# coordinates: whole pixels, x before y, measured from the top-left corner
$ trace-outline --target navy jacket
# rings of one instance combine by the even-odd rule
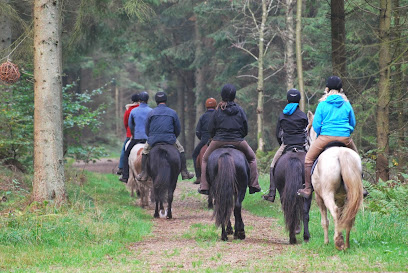
[[[243,109],[239,105],[234,102],[228,102],[224,110],[220,107],[215,111],[211,117],[208,128],[211,136],[214,140],[221,141],[242,141],[248,133],[248,124],[246,115]]]
[[[306,114],[297,107],[295,111],[291,114],[284,114],[282,111],[278,120],[276,130],[276,136],[279,144],[282,144],[282,137],[283,139],[283,143],[286,145],[298,144],[303,145],[306,141],[306,128],[308,124],[308,120]]]
[[[181,131],[181,127],[179,119],[177,113],[172,109],[168,107],[164,104],[160,104],[155,108],[149,112],[147,119],[146,126],[145,130],[148,137],[147,141],[149,145],[153,146],[160,142],[170,144],[174,144]]]
[[[214,109],[209,109],[201,116],[197,124],[196,129],[196,135],[200,141],[201,140],[207,142],[210,138],[210,134],[208,130],[208,126],[211,117],[214,112]]]

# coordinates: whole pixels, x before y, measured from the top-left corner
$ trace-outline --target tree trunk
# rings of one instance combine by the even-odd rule
[[[296,29],[296,49],[297,69],[299,90],[301,94],[300,107],[301,111],[305,111],[305,93],[304,89],[303,72],[302,58],[301,41],[301,29],[302,7],[302,0],[297,0],[297,8]]]
[[[11,22],[9,17],[1,12],[2,11],[0,8],[0,52],[2,57],[8,53],[8,49],[10,48],[11,42]],[[2,5],[8,5],[9,1],[10,0],[0,0],[2,3],[3,1]]]
[[[186,85],[187,91],[186,89],[186,94],[187,98],[186,99],[187,103],[186,108],[186,113],[185,117],[187,122],[186,131],[186,148],[185,146],[186,154],[186,158],[190,158],[194,149],[195,129],[196,112],[195,105],[195,95],[193,90],[195,86],[194,71],[186,73],[188,74],[188,81]]]
[[[333,75],[336,75],[340,77],[346,77],[346,57],[345,42],[346,36],[345,25],[345,21],[344,0],[331,0],[331,21],[332,59],[332,63]]]
[[[116,127],[116,135],[119,137],[121,137],[121,134],[120,134],[122,126],[121,126],[123,122],[121,118],[120,117],[120,112],[119,95],[119,88],[117,84],[117,82],[116,81],[114,86],[115,88],[115,115],[116,123],[115,121]]]
[[[204,102],[206,98],[205,96],[206,94],[205,71],[205,67],[201,64],[200,59],[202,59],[202,36],[200,30],[199,31],[198,18],[195,22],[195,60],[196,66],[195,75],[195,104],[196,108],[195,117],[195,124],[197,124],[200,118],[205,111],[205,106]],[[193,145],[197,145],[199,141],[194,134],[195,144]],[[195,132],[195,128],[191,129]]]
[[[380,40],[379,63],[380,74],[378,95],[377,108],[377,148],[376,173],[376,182],[380,179],[384,181],[389,180],[389,169],[388,165],[389,145],[389,114],[390,92],[390,65],[391,61],[390,46],[391,8],[391,1],[387,0],[380,0],[379,36]]]
[[[295,76],[294,74],[296,63],[295,65],[294,47],[295,37],[294,22],[293,11],[295,3],[295,0],[286,0],[286,28],[285,43],[286,61],[285,65],[286,79],[286,89],[288,90],[294,87],[294,80]]]
[[[398,147],[405,147],[405,141],[404,134],[405,130],[404,105],[404,91],[406,88],[404,85],[404,81],[402,65],[403,60],[401,56],[403,53],[403,47],[401,42],[402,34],[401,16],[400,5],[399,0],[393,0],[394,10],[394,25],[395,23],[394,32],[395,56],[402,59],[395,60],[396,62],[395,67],[395,71],[393,83],[393,89],[395,93],[397,113],[397,141]],[[399,172],[400,179],[402,182],[404,179],[400,174],[404,172],[406,163],[406,152],[401,148],[397,150],[397,160],[398,164],[397,168]],[[405,18],[405,14],[402,14],[402,18]]]
[[[177,75],[177,114],[178,114],[181,126],[181,132],[179,138],[180,143],[184,146],[185,146],[185,122],[184,113],[185,89],[184,81],[181,75]]]
[[[47,200],[54,200],[57,204],[67,201],[67,196],[64,181],[63,146],[63,136],[62,129],[63,125],[62,112],[62,53],[60,40],[61,30],[61,0],[35,0],[34,5],[34,102],[35,109],[34,112],[34,169],[33,192],[33,200],[40,202]]]
[[[262,15],[261,24],[259,30],[258,51],[259,49],[258,59],[258,63],[257,92],[258,96],[257,107],[257,151],[264,152],[263,124],[263,116],[264,110],[263,112],[264,96],[264,79],[263,75],[264,65],[264,36],[265,26],[266,20],[268,15],[267,10],[266,0],[262,0]]]

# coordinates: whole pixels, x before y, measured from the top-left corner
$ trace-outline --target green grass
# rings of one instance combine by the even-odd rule
[[[392,213],[385,215],[365,209],[358,212],[350,237],[350,249],[343,251],[337,251],[334,246],[333,239],[334,231],[332,218],[329,213],[329,244],[325,246],[323,231],[320,222],[320,214],[314,198],[310,214],[309,228],[311,236],[309,243],[303,243],[302,236],[303,232],[297,237],[300,242],[272,259],[278,262],[273,262],[268,258],[263,259],[259,262],[260,266],[255,270],[262,271],[384,271],[406,271],[408,267],[408,230],[407,219],[400,214]],[[288,233],[284,231],[283,213],[281,211],[279,198],[273,203],[268,202],[261,199],[261,193],[253,195],[247,195],[243,203],[244,208],[259,216],[279,218],[277,224],[281,225],[285,235],[288,239]],[[269,186],[268,175],[262,175],[260,179],[261,187],[266,190]],[[376,202],[376,200],[368,199],[364,201],[364,207],[368,207],[369,202]],[[277,230],[272,225],[271,232]],[[292,263],[297,260],[298,266]]]
[[[49,271],[53,268],[68,268],[85,269],[90,268],[106,261],[106,256],[112,256],[115,263],[122,263],[120,256],[129,253],[126,247],[129,243],[140,241],[146,235],[150,233],[151,229],[150,217],[143,211],[133,205],[128,193],[121,184],[117,182],[117,177],[113,175],[87,174],[88,180],[83,187],[73,184],[68,184],[68,190],[70,198],[70,204],[59,208],[43,204],[35,204],[22,211],[15,211],[0,218],[0,271],[28,272]]]

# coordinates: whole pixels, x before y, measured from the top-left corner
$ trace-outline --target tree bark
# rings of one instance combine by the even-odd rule
[[[196,108],[195,117],[195,124],[197,124],[200,118],[205,111],[205,103],[204,105],[205,100],[206,90],[205,85],[206,87],[205,78],[205,67],[201,63],[200,59],[202,59],[202,53],[203,55],[202,48],[203,44],[202,43],[202,36],[198,24],[199,20],[197,19],[195,22],[195,61],[196,65],[195,76],[195,104]],[[193,137],[195,141],[194,145],[197,145],[199,141],[194,135]],[[193,128],[193,129],[195,133],[195,128]]]
[[[33,200],[40,202],[47,200],[53,200],[58,204],[66,201],[67,197],[64,180],[63,147],[63,136],[62,129],[63,125],[62,112],[62,53],[60,40],[61,30],[61,0],[35,0],[34,5],[34,102],[35,109],[34,112],[34,169],[33,192]]]
[[[7,50],[8,48],[9,50],[11,43],[11,23],[10,19],[7,15],[0,12],[0,56],[7,55],[5,54]],[[9,1],[10,0],[0,0],[2,3],[2,5],[8,5]]]
[[[294,87],[295,73],[294,75],[296,63],[295,62],[294,46],[295,38],[294,21],[293,12],[295,4],[295,0],[286,0],[286,13],[285,11],[286,19],[286,28],[285,43],[286,61],[285,65],[286,79],[286,89],[288,90]]]
[[[333,75],[336,75],[340,77],[346,77],[346,57],[345,42],[346,38],[345,21],[344,0],[331,0],[331,25],[332,57],[332,63]]]
[[[297,8],[296,29],[296,50],[297,68],[298,80],[299,90],[301,94],[300,107],[301,111],[305,111],[305,94],[303,76],[302,52],[301,47],[301,32],[302,4],[302,0],[297,0]]]
[[[178,114],[181,126],[181,132],[179,138],[180,143],[184,146],[185,146],[185,117],[184,110],[185,92],[185,88],[184,81],[181,75],[177,75],[177,114]]]
[[[258,73],[257,92],[258,96],[257,107],[257,151],[264,152],[263,124],[263,116],[264,110],[263,112],[264,96],[264,79],[263,75],[264,65],[264,36],[265,26],[266,20],[268,15],[267,10],[266,0],[262,0],[262,15],[261,24],[259,30],[258,51],[259,49],[258,60]]]
[[[404,89],[406,93],[406,88],[404,85],[404,78],[402,66],[403,60],[401,55],[403,54],[403,46],[401,41],[402,37],[402,30],[400,5],[399,0],[393,0],[394,16],[394,38],[395,56],[401,59],[396,59],[395,70],[393,84],[393,89],[395,92],[397,115],[397,141],[398,147],[405,147],[405,140],[404,136],[405,128],[404,98]],[[397,160],[398,164],[397,168],[399,172],[399,178],[402,182],[404,179],[400,174],[404,172],[406,164],[406,152],[401,148],[397,150]],[[405,18],[405,11],[403,15],[402,13],[402,18]]]
[[[387,0],[380,0],[379,36],[380,40],[379,63],[380,74],[378,95],[377,108],[377,148],[376,171],[376,182],[380,179],[384,181],[389,180],[389,168],[388,164],[389,150],[389,114],[390,92],[390,65],[391,61],[390,46],[391,9],[392,11],[391,1]]]

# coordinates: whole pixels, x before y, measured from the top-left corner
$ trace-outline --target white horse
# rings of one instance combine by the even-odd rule
[[[354,223],[356,215],[362,203],[363,198],[362,173],[361,159],[357,153],[351,149],[344,147],[332,147],[321,153],[319,160],[314,170],[312,177],[312,184],[315,192],[316,200],[321,212],[321,223],[324,230],[324,243],[329,244],[327,208],[333,217],[335,230],[334,237],[335,247],[339,250],[343,250],[350,247],[349,239],[350,231]],[[310,123],[308,130],[308,136],[311,144],[317,136]],[[308,116],[309,120],[313,121],[314,114],[309,111]],[[346,232],[346,242],[345,244],[342,232],[345,228]]]
[[[136,177],[141,171],[141,165],[142,151],[145,144],[139,143],[134,146],[131,151],[129,155],[129,177],[128,182],[126,186],[129,191],[131,192],[131,196],[134,197],[135,190],[139,194],[141,199],[140,202],[140,206],[143,208],[149,206],[149,196],[151,192],[152,186],[152,182],[151,178],[144,182],[138,181]],[[126,145],[126,149],[129,143],[129,141]]]

